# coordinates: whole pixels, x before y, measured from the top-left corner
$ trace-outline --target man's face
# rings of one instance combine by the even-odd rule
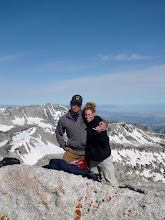
[[[75,113],[79,113],[81,109],[81,105],[82,106],[80,103],[76,102],[72,102],[70,103],[71,107],[71,110]]]

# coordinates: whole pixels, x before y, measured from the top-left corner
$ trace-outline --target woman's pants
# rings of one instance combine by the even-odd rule
[[[112,155],[109,156],[109,157],[102,161],[96,161],[90,160],[90,170],[93,174],[97,174],[100,175],[101,173],[102,172],[105,179],[108,184],[114,187],[119,187],[119,184],[116,178],[115,173],[115,168],[114,168]]]

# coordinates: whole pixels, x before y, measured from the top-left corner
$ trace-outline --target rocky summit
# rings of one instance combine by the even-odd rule
[[[37,166],[23,165],[4,166],[0,170],[0,213],[1,219],[6,220],[56,220],[84,220],[88,219],[95,220],[95,219],[102,220],[118,220],[122,219],[139,220],[161,220],[165,219],[165,194],[164,185],[161,185],[144,181],[130,182],[122,188],[114,188],[108,185],[97,182],[89,179],[81,177],[83,176],[66,173],[62,171],[51,170]]]

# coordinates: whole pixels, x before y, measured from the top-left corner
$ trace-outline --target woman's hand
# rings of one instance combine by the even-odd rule
[[[99,133],[102,131],[105,131],[107,128],[107,124],[103,121],[101,122],[99,122],[99,126],[98,126],[92,129]]]
[[[92,129],[99,133],[103,130],[102,129],[100,126],[96,126],[98,127],[92,128]]]

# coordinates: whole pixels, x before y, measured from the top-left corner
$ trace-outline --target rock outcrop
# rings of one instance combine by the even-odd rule
[[[118,220],[122,219],[151,220],[163,220],[165,217],[165,186],[162,184],[140,181],[129,182],[124,188],[116,188],[85,178],[71,174],[66,173],[62,171],[50,170],[38,166],[22,165],[13,165],[0,168],[0,215],[1,219],[6,220],[8,219],[13,220],[60,220],[64,219],[71,220],[84,220],[88,219],[95,220]]]

